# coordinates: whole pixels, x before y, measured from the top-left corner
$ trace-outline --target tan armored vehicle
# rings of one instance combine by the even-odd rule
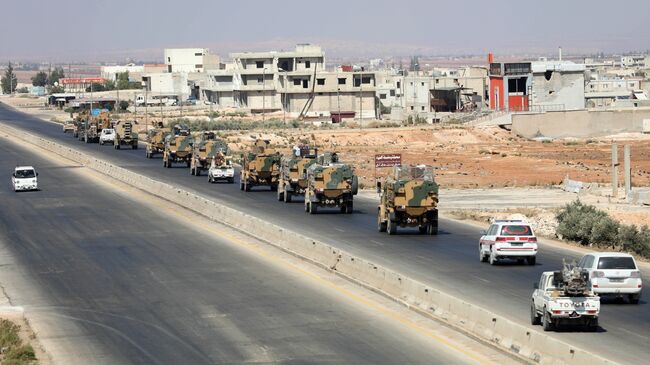
[[[138,149],[138,140],[137,121],[118,121],[114,127],[115,132],[114,141],[114,148],[119,149],[123,146],[130,146],[132,150]]]
[[[200,176],[201,172],[209,169],[213,159],[219,157],[220,159],[229,154],[228,146],[226,142],[216,137],[213,132],[204,132],[200,140],[193,145],[192,156],[190,169],[191,175]]]
[[[70,132],[74,133],[76,127],[75,122],[74,120],[67,120],[69,121],[65,121],[62,126],[63,132],[63,133],[67,133]]]
[[[98,143],[100,135],[102,129],[111,127],[110,117],[109,112],[105,111],[101,111],[96,117],[93,117],[88,114],[84,115],[85,119],[83,121],[83,128],[79,132],[78,138],[86,143]]]
[[[438,194],[439,188],[434,180],[433,167],[424,165],[413,166],[403,165],[394,169],[394,174],[383,183],[378,182],[377,186],[381,194],[380,203],[378,209],[378,230],[392,235],[397,233],[397,227],[418,227],[420,233],[434,235],[438,234]]]
[[[288,203],[292,201],[292,196],[304,196],[307,185],[306,169],[316,162],[318,151],[316,148],[311,149],[306,145],[302,145],[293,147],[292,154],[282,156],[280,162],[280,171],[277,195],[278,200]]]
[[[190,167],[192,155],[192,148],[194,141],[193,136],[191,135],[188,127],[180,125],[176,125],[173,129],[173,133],[166,136],[165,141],[165,147],[163,153],[163,166],[170,168],[173,163],[185,163],[187,167]]]
[[[261,140],[257,140],[252,150],[242,156],[242,168],[240,174],[240,190],[249,191],[255,186],[270,186],[272,191],[278,190],[279,168],[280,154],[276,151],[269,148],[269,141]]]
[[[165,128],[163,124],[159,122],[155,127],[155,128],[149,131],[146,138],[146,150],[145,154],[146,158],[152,158],[156,153],[164,154],[165,141],[166,137],[172,133],[172,130],[169,128]]]
[[[358,190],[358,180],[352,168],[348,164],[339,163],[337,154],[333,153],[318,157],[318,163],[312,164],[306,171],[307,184],[304,197],[305,211],[311,214],[315,214],[320,207],[338,207],[342,213],[349,214],[353,212],[353,196],[357,194]]]

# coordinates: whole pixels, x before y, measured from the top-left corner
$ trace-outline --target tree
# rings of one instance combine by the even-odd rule
[[[56,84],[60,79],[65,77],[64,70],[60,67],[56,67],[50,74],[48,78],[48,85],[52,86]]]
[[[35,76],[31,78],[33,87],[34,86],[46,86],[48,83],[48,78],[46,73],[42,71],[39,71]]]
[[[8,94],[13,93],[16,89],[18,81],[13,69],[11,62],[10,61],[4,75],[0,81],[1,86],[3,93]]]

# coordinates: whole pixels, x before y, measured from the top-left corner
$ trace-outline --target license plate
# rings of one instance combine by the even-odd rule
[[[624,281],[624,279],[620,278],[613,278],[608,280],[611,282],[618,283],[620,283]]]

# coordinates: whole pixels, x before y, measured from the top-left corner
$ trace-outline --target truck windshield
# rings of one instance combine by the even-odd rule
[[[598,269],[624,269],[635,270],[636,268],[634,261],[631,257],[600,257],[598,264]]]
[[[35,174],[34,170],[28,169],[26,170],[16,170],[15,175],[16,178],[34,178],[35,176]]]
[[[532,231],[529,226],[525,225],[507,225],[502,227],[501,234],[503,236],[525,236],[532,235]]]
[[[419,165],[415,166],[409,165],[403,165],[395,168],[395,178],[398,180],[403,180],[422,179],[428,181],[433,181],[434,174],[433,171],[433,167],[425,165]]]

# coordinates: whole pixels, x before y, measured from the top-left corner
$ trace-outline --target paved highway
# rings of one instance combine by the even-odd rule
[[[286,205],[276,201],[275,195],[262,188],[249,193],[240,192],[237,184],[209,184],[206,177],[191,176],[188,168],[180,167],[163,169],[161,159],[145,159],[143,150],[116,150],[94,144],[86,145],[61,132],[60,125],[42,121],[0,104],[0,121],[36,133],[107,160],[150,177],[172,183],[299,232],[318,237],[334,245],[392,268],[524,324],[529,324],[529,309],[533,283],[537,281],[541,272],[561,268],[562,258],[579,258],[573,251],[542,244],[537,265],[533,267],[504,264],[493,267],[479,263],[477,249],[480,230],[472,226],[444,219],[440,223],[440,235],[435,237],[421,236],[413,232],[402,231],[400,236],[388,236],[376,231],[376,204],[369,200],[358,199],[355,203],[355,213],[351,215],[329,214],[325,213],[314,216],[305,214],[301,202]],[[598,333],[564,332],[552,335],[576,345],[620,362],[636,363],[645,362],[650,355],[650,315],[646,293],[638,306],[612,302],[603,305],[601,316],[601,329]]]
[[[40,318],[58,318],[66,327],[75,322],[78,327],[58,333],[69,343],[90,344],[93,349],[70,349],[76,355],[63,363],[98,364],[224,364],[247,363],[428,364],[475,363],[471,359],[365,307],[294,272],[252,255],[212,234],[205,234],[177,219],[131,200],[118,190],[109,189],[75,171],[74,166],[60,166],[0,137],[0,202],[0,246],[5,245],[42,295],[36,306],[25,292],[13,293],[12,303],[40,313]],[[29,163],[37,166],[41,191],[13,193],[9,181],[15,163]],[[7,277],[0,277],[6,286]]]

